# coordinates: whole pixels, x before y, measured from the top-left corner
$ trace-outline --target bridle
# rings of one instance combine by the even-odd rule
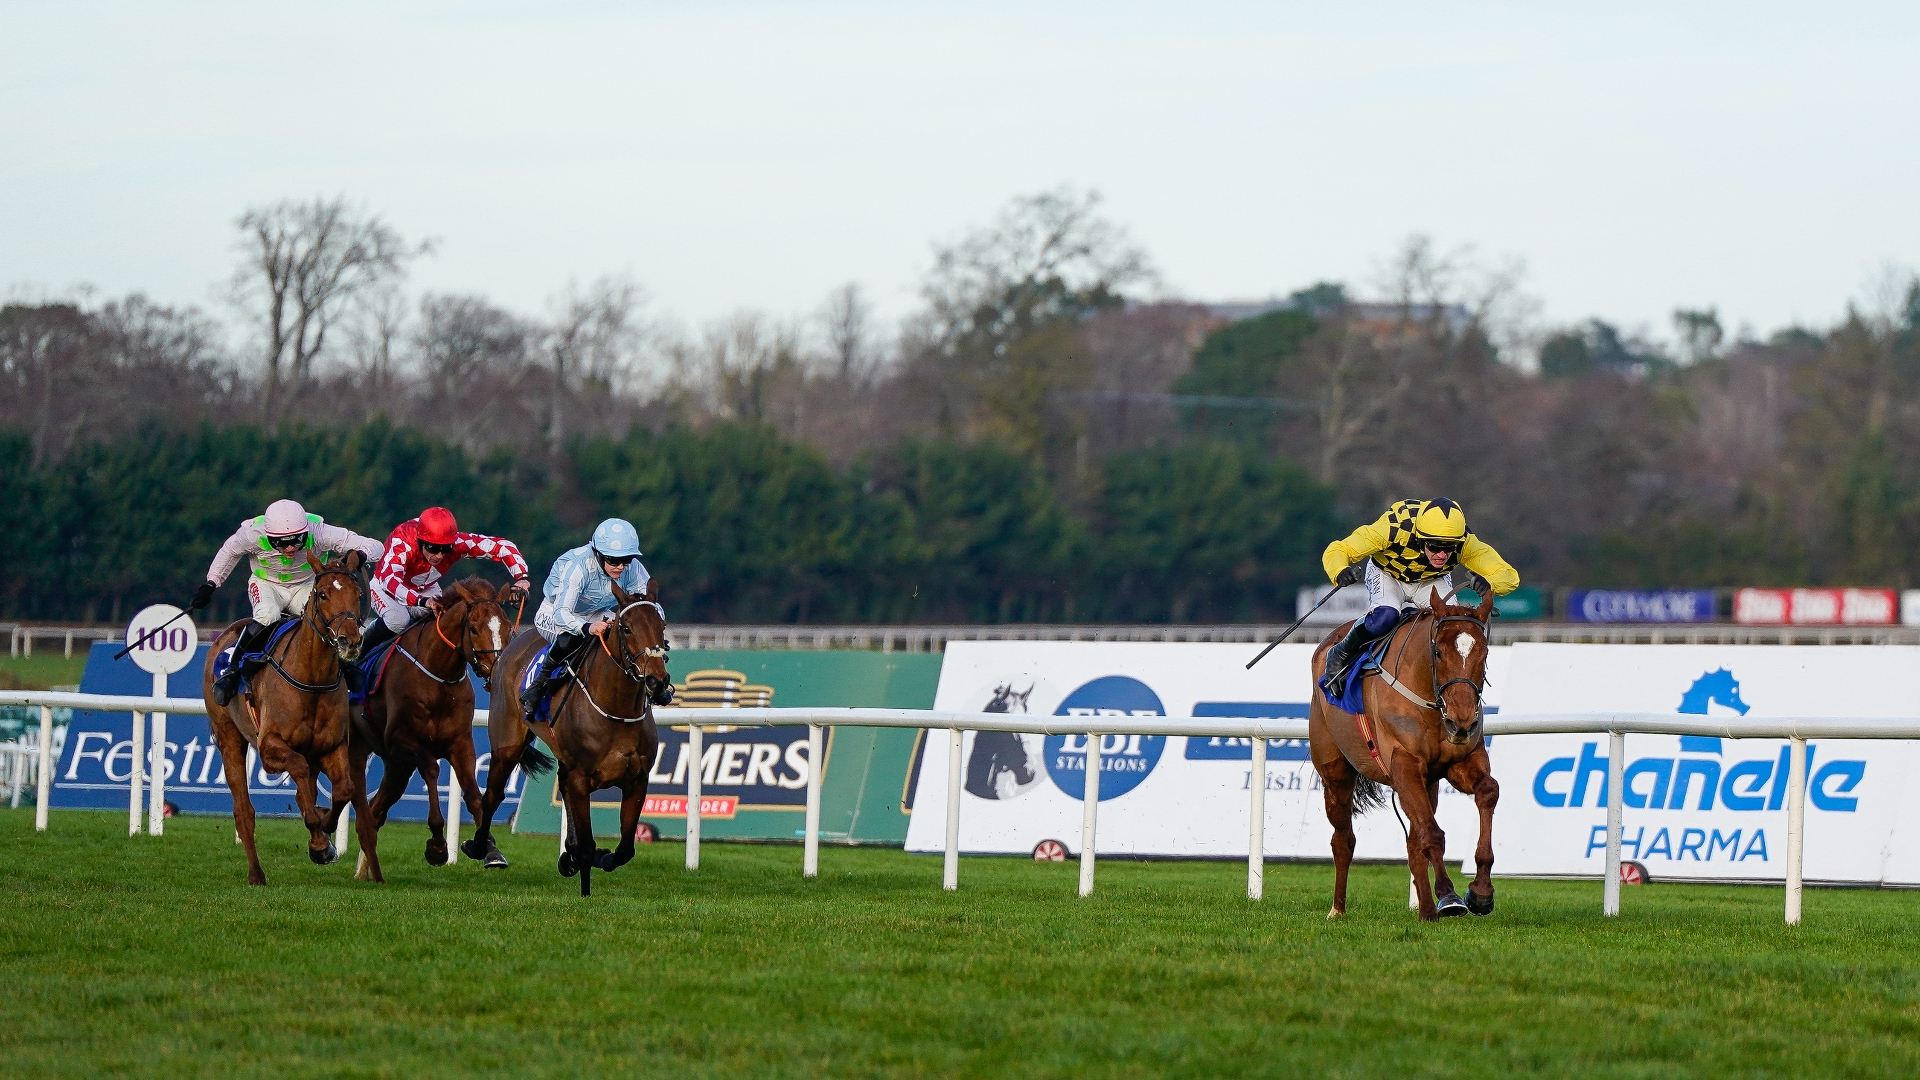
[[[664,663],[669,651],[669,645],[639,646],[629,641],[632,630],[623,620],[628,613],[641,606],[651,606],[665,622],[664,608],[656,602],[648,600],[631,601],[617,612],[613,620],[613,627],[599,636],[601,648],[626,678],[644,690],[641,715],[631,717],[619,716],[609,712],[594,700],[585,678],[586,660],[581,660],[569,687],[578,687],[592,708],[606,718],[625,723],[639,722],[652,714],[652,700],[666,682],[662,677],[641,672],[639,663],[642,658],[660,659]],[[614,635],[617,628],[618,651],[607,644],[607,638]]]
[[[1392,675],[1386,664],[1380,667],[1379,674],[1390,687],[1421,708],[1439,713],[1447,743],[1455,745],[1465,745],[1484,718],[1481,683],[1467,678],[1456,678],[1442,681],[1440,677],[1441,654],[1439,632],[1442,623],[1463,622],[1479,629],[1482,646],[1490,641],[1486,624],[1475,615],[1463,614],[1442,615],[1429,609],[1419,613],[1419,617],[1428,619],[1429,625],[1430,670],[1433,683],[1432,700],[1421,698]],[[1465,684],[1473,690],[1475,700],[1474,715],[1464,726],[1449,714],[1444,696],[1445,690],[1456,684]],[[1407,638],[1402,638],[1396,658],[1404,653]]]
[[[1438,641],[1440,625],[1450,622],[1464,622],[1480,630],[1479,642],[1484,648],[1490,641],[1487,625],[1474,615],[1449,614],[1432,618],[1429,632],[1430,664],[1434,683],[1434,700],[1449,743],[1456,745],[1465,744],[1484,719],[1484,706],[1482,700],[1482,684],[1467,677],[1440,680],[1441,651]],[[1473,718],[1463,727],[1448,714],[1444,692],[1455,684],[1464,684],[1472,689],[1475,703]]]
[[[351,662],[348,656],[349,649],[332,628],[343,618],[353,625],[357,625],[359,600],[364,598],[364,590],[357,575],[348,570],[321,570],[315,577],[310,598],[302,615],[323,643],[333,650],[338,658]],[[359,595],[353,610],[339,612],[323,621],[318,620],[316,599],[325,595],[320,586],[325,579],[333,576],[343,577],[350,580]]]

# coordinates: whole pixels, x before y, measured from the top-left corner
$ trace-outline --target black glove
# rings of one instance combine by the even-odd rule
[[[1468,580],[1467,587],[1484,600],[1490,593],[1490,584],[1479,574],[1470,574]]]
[[[1352,564],[1340,571],[1335,580],[1336,584],[1343,587],[1357,584],[1362,580],[1363,572],[1359,564]]]
[[[189,611],[202,609],[209,605],[217,586],[211,581],[204,581],[195,591],[190,602]]]

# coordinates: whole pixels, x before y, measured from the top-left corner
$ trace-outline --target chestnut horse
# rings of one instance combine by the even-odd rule
[[[1483,743],[1481,694],[1485,681],[1489,642],[1487,625],[1494,601],[1489,593],[1476,610],[1452,605],[1436,597],[1433,610],[1421,610],[1394,631],[1380,655],[1381,673],[1365,679],[1363,715],[1350,714],[1329,704],[1318,688],[1329,648],[1346,634],[1349,623],[1336,628],[1316,650],[1312,663],[1314,685],[1309,724],[1311,758],[1324,784],[1326,813],[1334,830],[1335,888],[1329,919],[1345,913],[1348,875],[1355,845],[1352,823],[1356,801],[1365,809],[1384,801],[1379,784],[1389,785],[1406,811],[1408,861],[1417,892],[1420,920],[1464,914],[1487,915],[1493,910],[1491,826],[1499,794]],[[1464,904],[1455,892],[1444,863],[1445,836],[1436,820],[1440,779],[1473,796],[1481,816],[1474,877]]]
[[[331,836],[340,808],[350,801],[359,813],[358,833],[363,849],[371,851],[376,835],[367,817],[363,776],[350,767],[348,700],[340,668],[358,655],[360,639],[359,618],[365,590],[358,575],[365,557],[357,551],[319,567],[299,624],[270,650],[268,663],[251,676],[249,687],[227,706],[216,704],[212,691],[214,658],[237,639],[244,620],[227,627],[212,644],[203,674],[203,689],[213,738],[220,751],[224,772],[231,791],[236,829],[247,856],[249,885],[266,885],[255,844],[255,813],[249,794],[248,747],[253,747],[268,774],[291,773],[301,815],[310,832],[309,857],[321,866],[338,858]],[[324,816],[317,807],[317,774],[324,771],[331,784],[331,807]]]
[[[592,869],[611,871],[633,859],[636,828],[659,744],[651,697],[668,685],[666,631],[657,578],[650,579],[644,596],[635,597],[614,584],[615,617],[604,636],[590,637],[571,665],[575,676],[553,692],[549,723],[528,724],[517,700],[522,675],[544,642],[531,631],[516,637],[494,670],[488,728],[493,756],[472,846],[491,845],[491,820],[504,798],[508,776],[524,756],[542,755],[532,742],[535,733],[552,748],[559,761],[558,789],[566,809],[568,833],[558,866],[562,877],[579,873],[581,896],[589,896]],[[606,786],[621,788],[620,841],[614,852],[596,848],[592,830],[591,795]]]
[[[378,831],[393,806],[402,798],[412,775],[418,771],[427,788],[430,836],[424,851],[429,866],[445,865],[449,856],[438,784],[440,759],[449,760],[469,813],[478,818],[480,792],[475,779],[476,755],[473,737],[474,692],[466,673],[469,667],[483,679],[488,678],[513,629],[493,586],[480,578],[468,578],[452,584],[440,600],[440,612],[403,630],[394,643],[378,687],[355,713],[350,759],[355,775],[365,776],[369,754],[378,754],[384,764],[383,779],[367,813]],[[364,847],[355,876],[362,880],[381,881],[375,849]],[[479,853],[489,867],[506,867],[507,862],[491,844]]]

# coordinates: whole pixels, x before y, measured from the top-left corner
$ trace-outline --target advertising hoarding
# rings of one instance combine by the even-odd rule
[[[1675,590],[1649,591],[1594,589],[1569,592],[1565,616],[1569,621],[1595,623],[1701,623],[1715,621],[1717,616],[1716,593],[1712,590]]]
[[[1734,596],[1734,619],[1737,623],[1753,625],[1863,626],[1896,624],[1900,616],[1899,598],[1894,590],[1871,588],[1808,588],[1784,589],[1742,588]]]

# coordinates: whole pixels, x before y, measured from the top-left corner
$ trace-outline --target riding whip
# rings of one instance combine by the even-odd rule
[[[146,632],[136,641],[129,641],[128,645],[113,656],[113,660],[117,661],[130,653],[132,649],[149,640],[160,631],[190,614],[191,608],[184,610],[160,626]]]
[[[1307,613],[1303,615],[1291,626],[1245,665],[1249,670],[1304,623],[1313,614],[1345,586],[1337,584],[1320,599]]]

